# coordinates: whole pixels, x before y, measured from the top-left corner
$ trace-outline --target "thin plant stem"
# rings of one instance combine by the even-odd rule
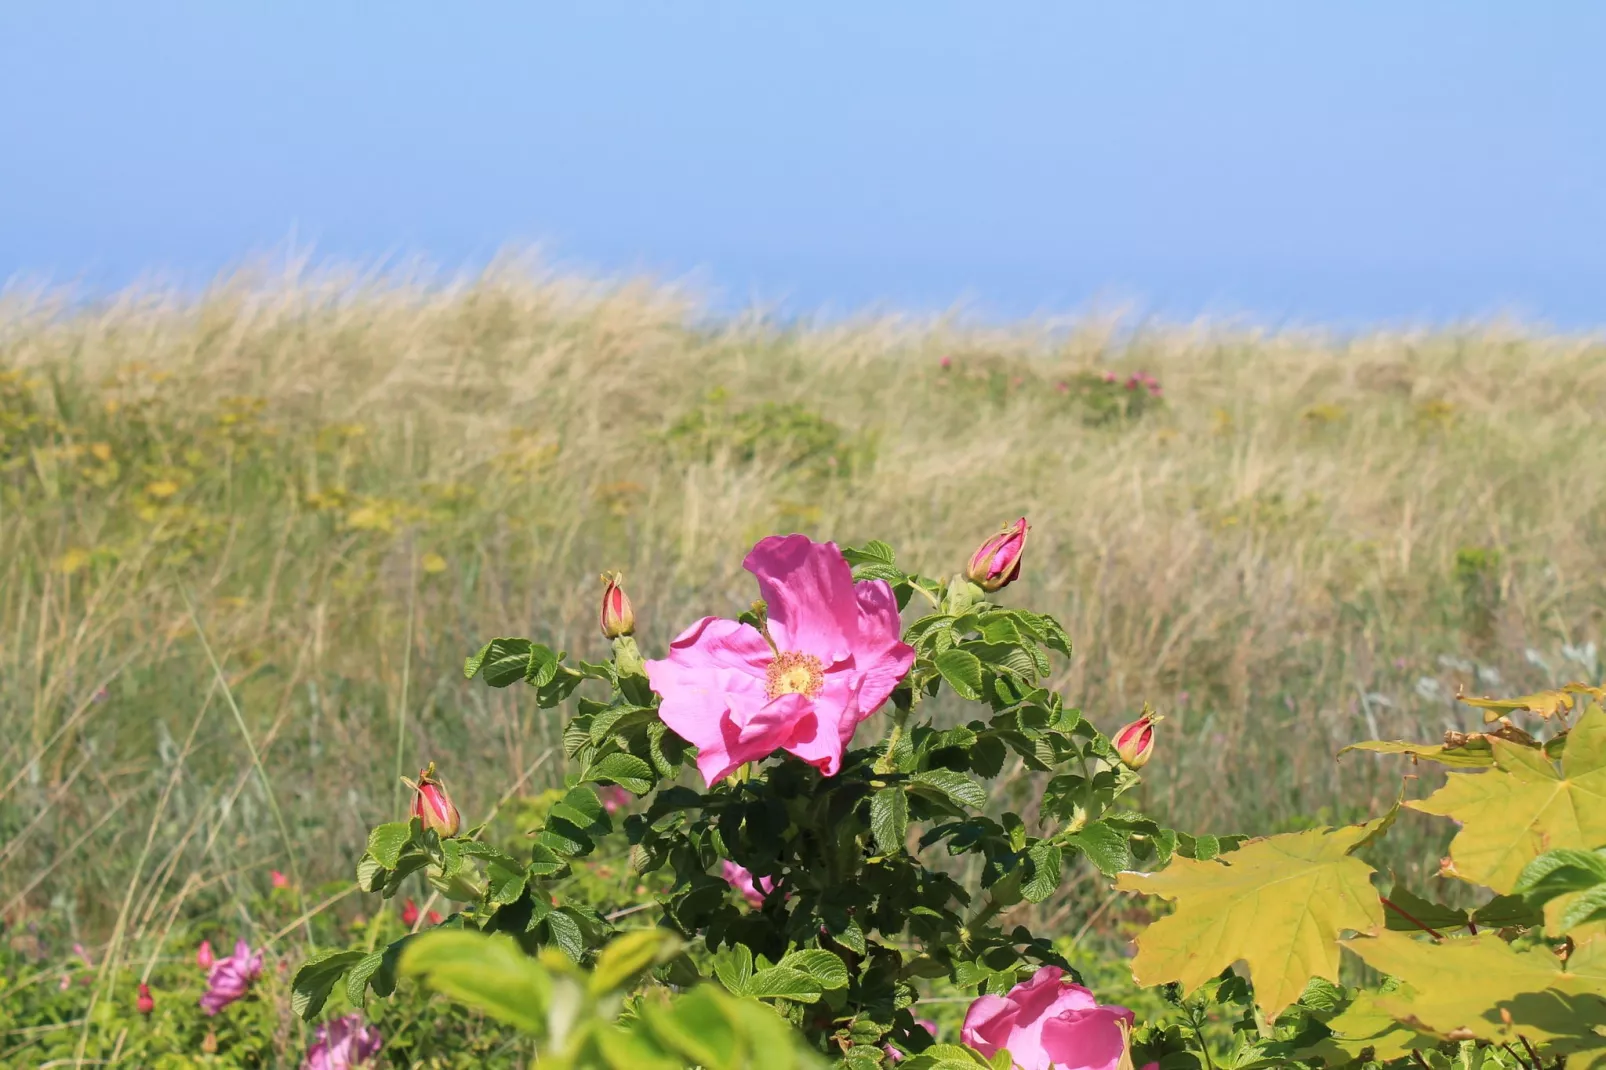
[[[407,620],[406,624],[400,693],[396,716],[396,728],[393,782],[393,795],[391,813],[395,814],[400,809],[401,791],[401,779],[404,769],[404,754],[410,678],[410,663],[414,640],[415,607],[417,590],[417,556],[410,547],[409,591],[406,607]]]
[[[298,909],[305,910],[305,905],[298,857],[293,840],[248,728],[217,658],[208,640],[188,592],[181,584],[178,589],[198,638],[206,654],[245,744],[252,763],[283,841],[292,875]],[[308,919],[305,928],[309,949],[316,950],[317,944]]]

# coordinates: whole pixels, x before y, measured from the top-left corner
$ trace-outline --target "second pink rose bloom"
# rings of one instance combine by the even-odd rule
[[[698,748],[697,767],[710,786],[743,765],[783,750],[833,776],[840,770],[843,752],[858,724],[877,710],[912,666],[915,650],[902,642],[898,605],[885,580],[853,582],[850,567],[834,543],[816,543],[802,535],[766,537],[747,555],[743,566],[755,576],[767,608],[768,636],[749,624],[710,616],[695,623],[672,642],[667,658],[645,662],[649,681],[662,698],[660,717],[673,731]]]
[[[1125,1007],[1099,1004],[1089,990],[1067,979],[1062,968],[1044,965],[1029,981],[1015,986],[1006,995],[984,995],[970,1005],[960,1034],[964,1042],[990,1058],[1001,1049],[1007,1049],[1018,1070],[1117,1070],[1127,1050],[1127,1037],[1135,1016]]]

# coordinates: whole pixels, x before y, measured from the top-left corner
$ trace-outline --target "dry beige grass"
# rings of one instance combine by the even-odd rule
[[[487,807],[557,736],[526,696],[466,686],[457,667],[471,646],[495,634],[528,634],[589,656],[601,652],[593,621],[597,572],[621,567],[651,650],[700,613],[729,613],[752,597],[738,560],[755,536],[786,528],[851,542],[879,536],[895,545],[901,562],[927,572],[951,571],[1001,521],[1026,513],[1035,524],[1025,578],[1005,595],[1066,623],[1077,655],[1056,680],[1104,728],[1123,722],[1146,699],[1168,714],[1148,801],[1188,828],[1263,832],[1323,806],[1342,816],[1393,795],[1399,770],[1366,758],[1335,763],[1333,753],[1355,737],[1433,735],[1468,720],[1449,699],[1457,688],[1502,692],[1597,671],[1584,645],[1598,636],[1606,457],[1595,421],[1606,397],[1606,349],[1599,340],[1498,327],[1344,337],[1211,326],[1021,325],[1008,331],[884,319],[825,326],[715,319],[650,285],[598,286],[504,270],[455,286],[340,275],[225,281],[199,300],[131,293],[94,309],[14,293],[0,306],[0,906],[40,905],[63,888],[79,910],[120,902],[146,828],[159,826],[151,863],[136,873],[133,924],[158,921],[182,893],[224,896],[236,870],[283,856],[243,748],[181,600],[193,596],[292,826],[317,831],[308,874],[341,874],[368,824],[389,816],[398,709],[408,764],[433,756],[448,772],[471,811]],[[1095,425],[1059,383],[1087,371],[1147,369],[1163,382],[1166,405],[1136,418]],[[184,771],[156,826],[150,810],[175,763]],[[184,734],[204,708],[193,751],[181,756]],[[84,858],[129,858],[130,864],[87,867]],[[197,894],[186,875],[219,881]]]

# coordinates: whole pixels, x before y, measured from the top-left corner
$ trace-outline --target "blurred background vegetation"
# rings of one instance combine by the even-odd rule
[[[741,555],[762,534],[796,530],[846,543],[885,538],[907,568],[951,574],[998,524],[1024,514],[1034,523],[1023,576],[1003,600],[1058,615],[1076,646],[1052,683],[1108,732],[1150,702],[1166,716],[1141,803],[1185,830],[1260,833],[1378,813],[1401,791],[1401,760],[1334,754],[1357,738],[1430,738],[1480,722],[1456,692],[1511,694],[1572,678],[1598,682],[1606,467],[1597,420],[1606,392],[1602,340],[1499,327],[1354,335],[1088,320],[991,328],[886,317],[817,325],[707,316],[684,295],[645,283],[603,284],[506,268],[455,284],[359,273],[222,279],[200,297],[139,290],[93,305],[16,291],[0,300],[0,911],[8,932],[47,931],[86,941],[161,937],[177,918],[216,915],[246,933],[271,868],[294,872],[299,889],[348,878],[369,826],[402,814],[396,774],[435,760],[469,821],[509,792],[534,797],[563,778],[559,717],[519,687],[497,692],[462,680],[462,657],[493,635],[526,635],[589,659],[605,655],[595,621],[601,570],[623,569],[649,656],[701,614],[733,615],[755,595]],[[1089,877],[1039,908],[1038,921],[1066,934],[1120,921],[1104,884]],[[1397,865],[1423,890],[1445,831],[1422,820]],[[1002,790],[1029,801],[1033,775],[1019,772]]]

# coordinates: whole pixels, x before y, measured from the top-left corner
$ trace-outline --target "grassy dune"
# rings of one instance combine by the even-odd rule
[[[464,684],[462,656],[491,635],[527,634],[586,657],[603,653],[593,620],[600,570],[623,569],[651,652],[702,613],[730,614],[754,596],[739,559],[758,535],[793,529],[846,542],[883,537],[922,572],[951,572],[998,523],[1024,513],[1035,524],[1024,577],[1005,597],[1060,616],[1077,647],[1055,682],[1102,727],[1118,726],[1147,699],[1168,716],[1147,782],[1148,804],[1192,830],[1269,832],[1320,809],[1334,820],[1381,807],[1399,790],[1399,764],[1334,752],[1366,736],[1429,738],[1475,721],[1452,701],[1456,691],[1509,693],[1569,678],[1598,679],[1606,457],[1596,420],[1606,398],[1606,347],[1598,340],[1494,328],[1342,337],[1215,326],[1121,329],[1093,323],[986,330],[892,319],[793,328],[755,318],[712,320],[665,290],[498,273],[450,288],[359,276],[225,281],[199,299],[133,292],[91,309],[15,293],[0,306],[0,915],[14,923],[47,916],[83,933],[152,932],[188,910],[227,910],[272,867],[295,870],[307,885],[347,874],[367,826],[398,814],[397,772],[435,758],[469,814],[482,814],[524,773],[531,791],[562,778],[557,724],[524,695]],[[1158,379],[1161,398],[1124,384],[1139,369]],[[1097,904],[1065,903],[1071,925]],[[279,817],[301,848],[286,852]]]

